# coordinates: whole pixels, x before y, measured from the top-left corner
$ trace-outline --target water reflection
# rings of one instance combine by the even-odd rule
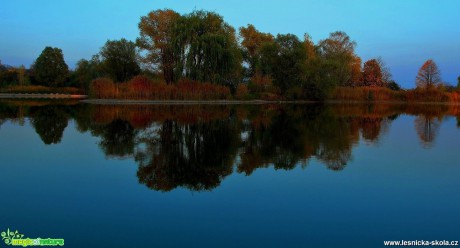
[[[68,123],[68,118],[66,112],[62,107],[49,105],[48,106],[36,107],[30,107],[30,113],[31,123],[35,130],[42,140],[46,145],[60,143],[65,129]]]
[[[0,127],[8,120],[23,126],[27,118],[45,145],[57,144],[61,141],[69,120],[73,120],[79,132],[89,132],[99,139],[98,145],[108,159],[131,159],[138,164],[137,175],[139,182],[154,190],[169,191],[179,187],[197,191],[214,189],[232,172],[250,175],[257,169],[271,167],[275,169],[291,170],[298,166],[304,167],[313,159],[319,161],[333,171],[343,171],[353,158],[353,148],[361,141],[370,145],[378,145],[395,120],[402,114],[415,116],[415,130],[423,147],[430,148],[434,145],[441,123],[446,116],[457,116],[457,126],[460,121],[460,112],[458,106],[436,105],[302,105],[220,106],[181,106],[177,105],[165,106],[142,106],[138,105],[120,106],[92,105],[79,104],[75,102],[56,103],[42,102],[1,102],[0,107]]]

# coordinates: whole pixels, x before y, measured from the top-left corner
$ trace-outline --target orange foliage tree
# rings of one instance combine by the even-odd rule
[[[431,88],[435,86],[441,82],[441,75],[439,70],[435,62],[431,59],[428,59],[422,66],[419,70],[417,75],[416,78],[416,86],[419,88]]]
[[[173,46],[174,34],[173,28],[180,15],[172,10],[166,9],[164,10],[158,10],[150,12],[147,16],[143,16],[138,26],[140,31],[140,36],[136,42],[140,48],[147,51],[144,61],[160,68],[163,74],[166,83],[176,82],[175,70],[177,59],[177,54]]]
[[[382,72],[379,64],[377,60],[376,59],[372,59],[367,61],[364,63],[363,73],[363,77],[364,85],[367,86],[382,86]]]

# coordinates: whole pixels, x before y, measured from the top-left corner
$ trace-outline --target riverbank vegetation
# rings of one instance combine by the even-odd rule
[[[198,11],[182,15],[172,10],[154,10],[141,18],[138,25],[139,35],[135,42],[124,39],[107,41],[98,53],[88,60],[84,58],[77,63],[75,70],[70,70],[64,60],[62,49],[47,46],[28,70],[24,66],[14,67],[0,64],[0,92],[18,92],[60,93],[77,92],[88,94],[91,98],[145,100],[207,100],[224,99],[249,100],[253,99],[272,100],[400,101],[417,102],[458,102],[460,87],[460,76],[457,88],[442,81],[440,71],[434,61],[429,59],[421,67],[414,81],[414,89],[404,90],[393,80],[389,69],[380,57],[364,61],[355,52],[356,43],[345,32],[337,31],[315,44],[307,33],[302,39],[292,34],[272,34],[259,31],[252,24],[236,29],[224,21],[223,17],[214,12]]]

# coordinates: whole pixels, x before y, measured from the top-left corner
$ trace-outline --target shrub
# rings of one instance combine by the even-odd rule
[[[419,88],[407,91],[406,94],[406,98],[408,102],[446,102],[450,101],[450,99],[449,94],[442,91],[433,87],[425,89]]]
[[[274,81],[268,76],[264,76],[260,74],[256,73],[250,80],[249,85],[248,83],[248,88],[251,94],[258,94],[263,92],[267,92],[274,93],[275,89],[275,88],[272,83]]]
[[[248,86],[245,84],[242,83],[238,84],[236,91],[236,98],[241,100],[248,99],[250,98],[249,93]]]
[[[154,82],[146,76],[137,76],[125,83],[114,84],[112,80],[105,78],[100,78],[92,81],[90,89],[91,97],[107,99],[114,98],[136,100],[205,100],[228,99],[231,97],[230,90],[228,87],[209,83],[201,83],[193,81],[182,80],[176,84],[167,84],[163,82]]]
[[[93,80],[90,84],[90,96],[96,98],[105,98],[103,99],[111,98],[115,98],[118,96],[117,92],[117,88],[113,81],[111,79],[107,78],[98,78]]]
[[[347,101],[399,101],[404,100],[404,96],[400,93],[387,88],[379,87],[358,87],[354,88],[346,87],[339,87],[334,90],[332,96],[332,100]]]

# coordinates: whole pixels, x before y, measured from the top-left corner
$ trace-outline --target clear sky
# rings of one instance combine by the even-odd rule
[[[338,30],[345,31],[358,45],[355,52],[365,61],[375,57],[381,56],[389,67],[395,80],[404,87],[413,87],[417,70],[429,58],[435,59],[441,71],[443,80],[455,84],[460,73],[460,0],[319,0],[315,1],[305,0],[200,0],[50,0],[1,0],[0,9],[0,59],[3,64],[30,66],[46,46],[58,47],[63,50],[66,61],[72,68],[78,60],[84,58],[88,59],[100,49],[108,39],[126,38],[134,41],[138,34],[137,25],[141,16],[152,10],[169,8],[183,14],[202,9],[219,13],[230,24],[236,28],[250,23],[256,26],[260,31],[274,33],[292,33],[302,37],[304,33],[309,33],[315,42],[325,38],[332,32]]]

